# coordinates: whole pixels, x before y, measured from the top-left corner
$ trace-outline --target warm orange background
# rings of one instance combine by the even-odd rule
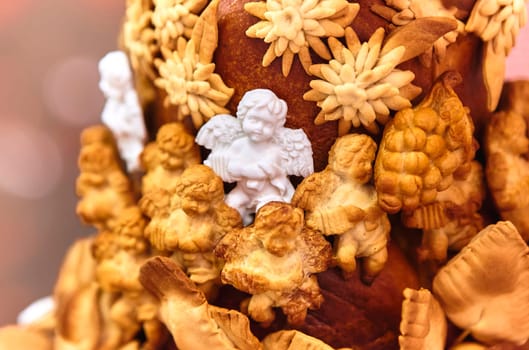
[[[77,238],[90,233],[89,229],[82,227],[74,213],[75,203],[74,184],[77,173],[76,163],[79,133],[83,127],[97,122],[104,102],[98,87],[97,61],[107,52],[116,48],[120,21],[124,12],[124,0],[20,0],[14,1],[0,0],[0,326],[14,321],[18,312],[31,301],[50,293],[64,254],[68,246]],[[529,77],[529,28],[526,28],[510,58],[512,63],[507,71],[508,77]]]

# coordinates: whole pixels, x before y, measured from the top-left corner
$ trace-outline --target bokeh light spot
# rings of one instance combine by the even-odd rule
[[[26,122],[4,120],[0,133],[0,163],[2,167],[0,174],[0,189],[14,196],[25,198],[41,198],[51,192],[59,182],[63,172],[63,163],[58,145],[50,136]]]
[[[7,26],[7,25],[16,21],[22,16],[26,14],[28,7],[32,4],[32,0],[26,0],[8,1],[0,1],[0,27]]]
[[[60,62],[54,66],[48,71],[44,80],[44,100],[52,115],[58,118],[61,122],[65,122],[73,125],[84,126],[95,123],[99,121],[104,102],[104,98],[98,87],[99,77],[97,66],[97,60],[89,57],[81,56],[74,56]]]

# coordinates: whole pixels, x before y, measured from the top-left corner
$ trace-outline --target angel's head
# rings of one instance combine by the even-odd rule
[[[351,134],[338,138],[329,153],[329,167],[338,175],[349,179],[353,179],[363,184],[370,180],[372,173],[372,163],[375,158],[376,144],[369,136],[361,134]]]
[[[127,246],[124,248],[144,248],[145,243],[140,242],[143,237],[146,222],[140,209],[136,206],[130,206],[120,212],[114,224],[113,230],[116,234],[132,238],[120,243],[132,245],[131,246]]]
[[[285,101],[277,97],[271,90],[265,89],[254,89],[245,93],[238,106],[237,113],[237,118],[241,120],[243,132],[254,142],[265,142],[271,139],[274,135],[277,129],[285,124],[287,111],[287,106]]]
[[[159,152],[159,160],[164,168],[172,170],[184,168],[189,154],[194,146],[194,138],[188,133],[183,125],[179,123],[169,123],[162,126],[157,133],[156,142]]]
[[[115,150],[107,145],[100,143],[95,143],[82,147],[78,160],[78,165],[81,172],[86,172],[104,174],[111,170],[119,169],[118,161],[116,157]]]
[[[90,145],[90,144],[99,143],[111,146],[115,148],[115,140],[113,135],[110,129],[105,126],[101,124],[102,125],[97,125],[87,128],[82,131],[80,139],[80,143],[82,147]]]
[[[183,172],[179,180],[176,190],[182,201],[182,209],[189,215],[202,215],[207,213],[214,206],[223,201],[224,197],[224,192],[222,180],[214,173],[212,169],[204,165],[198,164],[189,167]]]
[[[278,202],[270,202],[258,210],[254,224],[255,232],[262,242],[265,248],[271,253],[278,256],[282,256],[290,252],[295,249],[295,239],[300,233],[303,227],[304,221],[304,216],[302,210],[286,203]]]
[[[99,86],[105,97],[109,98],[122,99],[124,91],[126,91],[132,88],[132,74],[127,56],[123,51],[112,51],[107,54],[100,60],[98,65],[100,76],[100,81]]]

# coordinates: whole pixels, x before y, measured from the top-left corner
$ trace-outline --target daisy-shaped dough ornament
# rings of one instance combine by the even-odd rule
[[[175,52],[165,48],[161,48],[164,59],[154,61],[159,70],[160,78],[155,80],[156,86],[165,90],[167,94],[164,104],[177,106],[176,120],[181,121],[191,116],[193,124],[197,129],[214,115],[228,112],[224,107],[233,95],[233,90],[225,85],[220,75],[214,73],[215,65],[212,61],[217,42],[216,10],[219,2],[213,0],[202,14],[194,28],[192,38],[188,41],[181,36],[178,40]]]
[[[472,13],[466,25],[465,29],[470,32],[476,33],[483,41],[491,43],[495,52],[498,53],[502,52],[506,57],[514,45],[516,37],[519,31],[527,22],[527,14],[525,0],[478,0],[474,6]]]
[[[259,38],[270,44],[263,58],[262,63],[265,67],[269,65],[278,57],[282,57],[282,72],[284,76],[288,76],[292,65],[294,55],[298,55],[302,65],[307,73],[312,61],[309,51],[309,47],[319,56],[327,60],[331,58],[330,53],[321,38],[326,37],[343,37],[346,28],[355,18],[360,8],[359,4],[354,4],[344,0],[269,0],[257,2],[248,2],[244,7],[246,11],[261,20],[246,30],[246,35],[252,38]]]
[[[519,31],[527,22],[527,14],[525,0],[478,0],[475,4],[472,12],[465,28],[469,32],[473,32],[484,41],[482,70],[483,78],[487,92],[487,106],[490,111],[494,111],[498,104],[502,90],[503,84],[503,77],[505,73],[506,65],[506,58],[514,44]]]
[[[310,72],[321,79],[310,81],[311,90],[304,94],[303,99],[310,101],[315,101],[321,109],[315,120],[316,125],[333,120],[339,120],[339,131],[340,135],[347,133],[351,127],[357,128],[362,126],[372,133],[379,133],[378,123],[383,125],[389,120],[390,110],[398,111],[411,106],[410,100],[420,94],[420,88],[410,83],[415,77],[413,72],[400,70],[395,67],[399,64],[406,50],[404,45],[398,46],[389,50],[383,50],[384,32],[382,28],[377,29],[367,42],[361,43],[352,28],[346,28],[345,33],[347,47],[335,38],[329,38],[329,43],[334,59],[330,60],[328,64],[318,64],[310,66]]]
[[[152,22],[154,25],[154,33],[159,45],[174,50],[177,39],[182,36],[190,38],[192,34],[193,28],[198,19],[198,15],[202,9],[206,6],[207,0],[154,0],[155,7],[152,16]]]
[[[139,0],[128,0],[124,24],[123,25],[122,38],[124,46],[129,55],[132,67],[136,71],[141,71],[154,78],[155,75],[153,67],[154,57],[158,51],[155,38],[152,21],[152,5],[151,1]]]

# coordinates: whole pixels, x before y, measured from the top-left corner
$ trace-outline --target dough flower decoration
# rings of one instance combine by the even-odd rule
[[[508,55],[514,45],[519,29],[525,25],[527,21],[527,16],[525,0],[478,0],[474,6],[470,17],[466,25],[465,29],[478,35],[484,42],[491,42],[494,52]]]
[[[217,37],[218,31],[216,23],[216,11],[219,1],[213,1],[204,11],[195,26],[190,40],[182,37],[178,38],[175,52],[163,47],[161,48],[163,59],[156,59],[155,63],[158,69],[160,77],[155,80],[155,85],[165,90],[167,96],[164,102],[167,106],[172,105],[177,106],[176,120],[181,121],[191,116],[193,124],[197,129],[214,115],[229,112],[224,107],[233,95],[233,89],[226,86],[219,75],[214,73],[215,65],[212,61],[214,51],[217,45]]]
[[[518,345],[524,344],[529,338],[529,248],[513,224],[506,220],[486,227],[436,274],[433,281],[433,292],[448,317],[456,326],[469,333],[476,339],[488,345],[504,342],[511,342]]]
[[[177,39],[182,36],[190,38],[192,34],[193,28],[198,19],[198,15],[206,5],[208,1],[202,0],[154,0],[155,7],[152,16],[152,22],[154,26],[154,35],[160,46],[174,49]]]
[[[155,73],[153,66],[154,57],[158,51],[151,19],[152,15],[152,6],[151,1],[139,0],[127,0],[127,7],[123,27],[122,36],[123,44],[128,52],[132,67],[136,71],[141,71],[154,79]]]
[[[488,96],[487,106],[490,111],[494,111],[498,105],[503,85],[503,79],[499,78],[504,76],[506,57],[514,45],[516,37],[520,28],[524,26],[527,21],[527,16],[525,0],[487,0],[489,1],[478,0],[475,5],[465,28],[468,32],[472,32],[479,36],[485,43],[483,50],[483,57],[482,72],[484,81]]]
[[[421,62],[429,67],[433,57],[437,62],[441,62],[446,54],[446,48],[457,40],[458,35],[464,32],[465,26],[463,22],[457,18],[458,8],[455,6],[448,8],[443,4],[443,0],[431,0],[427,1],[421,0],[385,0],[387,6],[379,5],[373,5],[371,10],[388,20],[394,25],[398,27],[406,25],[417,20],[428,18],[446,18],[457,22],[457,27],[446,33],[436,40],[432,47],[420,56]]]
[[[354,20],[360,8],[359,4],[352,4],[345,0],[268,0],[264,2],[248,2],[244,7],[246,11],[262,20],[248,28],[246,35],[252,38],[259,38],[270,44],[263,58],[262,63],[265,67],[271,64],[276,57],[282,57],[282,74],[287,77],[291,68],[294,56],[297,54],[302,65],[307,73],[312,61],[309,51],[309,46],[319,56],[327,60],[331,59],[329,50],[320,38],[325,37],[343,37],[347,26]]]
[[[310,73],[321,79],[310,81],[311,90],[305,93],[303,99],[310,101],[315,101],[321,109],[315,120],[315,124],[321,124],[328,121],[339,120],[339,132],[341,136],[349,131],[352,126],[356,128],[362,126],[372,133],[379,133],[377,122],[383,125],[389,121],[390,110],[398,111],[412,106],[410,101],[420,93],[420,88],[410,83],[415,77],[413,72],[400,70],[395,68],[401,61],[406,49],[403,45],[395,47],[390,50],[383,50],[384,30],[381,28],[377,29],[367,42],[361,43],[352,28],[347,28],[345,32],[346,46],[334,38],[329,38],[329,43],[334,59],[330,60],[328,64],[318,64],[310,66]]]

